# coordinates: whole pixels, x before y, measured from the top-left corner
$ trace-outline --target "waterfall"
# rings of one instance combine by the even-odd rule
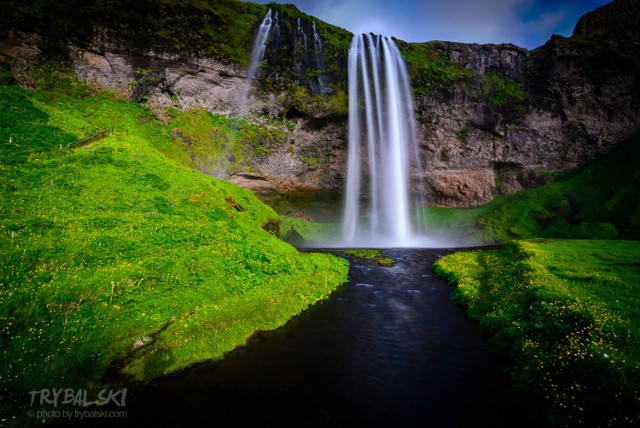
[[[295,64],[296,70],[298,74],[298,79],[301,80],[305,74],[303,71],[302,62],[307,58],[308,50],[308,45],[307,36],[302,25],[301,18],[297,17],[297,24],[295,33],[296,35],[296,41],[294,45],[296,62]]]
[[[317,34],[316,26],[315,22],[312,22],[313,36],[313,43],[315,64],[316,70],[320,71],[324,69],[323,51],[323,47],[321,39],[318,33]],[[320,82],[321,86],[323,84]],[[320,80],[320,75],[319,78]]]
[[[255,77],[259,66],[262,61],[263,60],[268,38],[274,21],[276,29],[278,25],[277,19],[278,19],[277,11],[274,18],[272,18],[272,10],[269,9],[258,30],[251,53],[247,75],[247,80],[243,88],[239,111],[241,115],[246,115],[248,107],[248,94],[252,87],[252,82]]]
[[[313,36],[314,57],[315,61],[315,68],[319,73],[317,77],[317,87],[316,92],[327,95],[331,95],[334,93],[333,89],[328,86],[325,81],[324,70],[323,45],[320,37],[316,30],[316,26],[315,22],[312,22]]]
[[[303,39],[304,50],[306,54],[307,48],[307,37],[302,27],[300,18],[298,18],[297,21],[297,26],[296,31],[297,35],[302,37]]]
[[[361,35],[353,37],[349,51],[348,64],[349,98],[349,138],[345,205],[343,223],[343,244],[350,246],[406,247],[415,245],[416,239],[421,233],[419,224],[412,224],[410,212],[413,205],[409,187],[410,168],[421,168],[420,163],[410,85],[406,66],[396,45],[391,39],[379,36]]]
[[[312,23],[314,42],[314,51],[317,53],[321,54],[322,52],[322,42],[318,33],[317,33],[315,21],[312,22]]]
[[[275,12],[274,20],[274,24],[273,24],[276,31],[279,33],[280,31],[278,16],[278,11]]]

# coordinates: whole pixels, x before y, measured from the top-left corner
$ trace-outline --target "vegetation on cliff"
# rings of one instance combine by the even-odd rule
[[[477,101],[486,100],[486,104],[502,114],[507,122],[512,122],[522,114],[523,110],[528,104],[529,93],[522,83],[515,80],[497,67],[487,67],[480,70],[474,70],[466,64],[464,60],[456,61],[452,60],[449,50],[453,49],[468,55],[482,55],[481,49],[473,46],[450,42],[443,42],[407,43],[398,41],[409,70],[413,91],[416,97],[426,96],[441,100],[450,100],[458,93]]]
[[[270,7],[278,16],[278,27],[272,31],[260,76],[262,90],[286,90],[292,82],[312,88],[319,75],[323,77],[326,85],[333,90],[346,90],[346,55],[351,37],[350,33],[301,12],[295,6],[276,4],[263,5],[235,0],[182,1],[168,0],[154,0],[132,3],[122,0],[111,1],[97,0],[37,1],[33,0],[23,1],[8,0],[0,20],[0,32],[14,29],[30,33],[36,33],[45,38],[43,49],[50,52],[64,52],[72,44],[81,48],[110,49],[134,55],[151,54],[185,60],[200,58],[214,58],[225,63],[247,68],[256,30]],[[323,68],[319,70],[313,49],[312,21],[323,43]],[[303,47],[297,32],[298,19],[307,35],[308,45]]]
[[[172,130],[172,137],[170,143],[164,140],[158,147],[163,153],[184,165],[188,166],[214,176],[224,176],[232,174],[238,171],[251,171],[252,167],[263,157],[271,152],[274,147],[279,147],[285,144],[287,137],[287,133],[281,129],[280,124],[270,126],[266,124],[261,126],[249,123],[244,119],[234,119],[220,115],[213,115],[202,108],[188,111],[169,110],[168,114],[169,118],[167,127]]]
[[[14,86],[0,86],[0,251],[3,261],[0,270],[0,338],[4,354],[0,384],[3,406],[2,425],[13,417],[26,418],[19,406],[28,391],[41,388],[64,387],[98,390],[111,379],[102,379],[109,368],[115,366],[131,378],[145,381],[199,361],[219,358],[246,340],[255,331],[276,328],[314,302],[324,298],[346,278],[346,262],[328,255],[301,254],[268,231],[277,232],[278,216],[250,192],[182,166],[161,153],[162,148],[171,147],[175,124],[189,134],[182,112],[168,125],[158,121],[147,107],[119,100],[112,94],[56,79],[33,93]],[[82,148],[70,149],[68,143],[104,128],[113,130],[106,137]],[[196,112],[191,120],[215,120],[209,116]]]
[[[252,33],[266,12],[266,6],[232,0],[196,1],[179,2],[171,0],[155,0],[131,3],[124,0],[102,0],[34,1],[8,0],[0,23],[5,27],[39,34],[46,37],[60,48],[69,42],[86,47],[105,42],[114,47],[129,52],[142,52],[149,51],[172,54],[186,58],[190,56],[212,56],[225,61],[246,65],[251,48]]]
[[[582,78],[593,85],[592,91],[595,96],[600,96],[608,90],[607,86],[622,78],[631,82],[624,88],[634,95],[636,99],[640,96],[640,89],[633,84],[634,76],[640,76],[640,47],[636,44],[621,44],[586,38],[577,35],[567,38],[555,34],[545,45],[531,51],[531,64],[525,76],[526,84],[529,92],[535,95],[530,100],[534,106],[553,112],[562,113],[561,99],[556,92],[560,89],[553,87],[553,83],[556,79],[553,74],[562,73],[571,73],[573,78],[569,83],[579,82]],[[566,69],[568,61],[572,64],[570,71]],[[564,62],[558,62],[558,58],[562,58]]]
[[[427,93],[434,95],[450,96],[455,91],[456,85],[471,79],[473,75],[471,71],[465,68],[460,64],[451,61],[439,52],[436,48],[439,42],[421,43],[409,43],[399,42],[399,47],[403,53],[403,57],[407,63],[412,85],[413,92],[418,94]]]

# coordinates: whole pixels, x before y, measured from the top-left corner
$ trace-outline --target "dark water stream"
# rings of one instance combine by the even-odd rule
[[[351,259],[350,282],[341,288],[328,300],[311,308],[279,330],[253,337],[246,346],[231,353],[223,361],[200,365],[161,380],[140,391],[132,391],[127,403],[128,419],[117,421],[119,425],[144,426],[223,426],[240,423],[311,426],[514,427],[510,406],[509,382],[500,364],[490,353],[478,325],[465,318],[463,311],[449,300],[452,288],[431,275],[430,266],[445,250],[386,250],[385,254],[397,260],[396,266],[382,267],[368,261]]]

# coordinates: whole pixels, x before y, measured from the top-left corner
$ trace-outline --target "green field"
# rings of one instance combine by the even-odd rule
[[[17,417],[16,425],[24,424],[20,400],[11,404],[8,399],[38,388],[70,388],[99,389],[111,380],[103,378],[110,367],[118,366],[129,379],[145,381],[203,360],[219,359],[258,330],[275,329],[314,302],[325,298],[346,279],[347,262],[326,254],[302,254],[277,238],[279,216],[248,191],[193,170],[162,153],[183,142],[171,137],[179,124],[161,123],[149,109],[120,99],[107,92],[99,92],[57,76],[61,84],[30,92],[14,86],[0,86],[0,327],[2,350],[0,389],[3,401],[0,426]],[[103,128],[114,128],[106,137],[81,148],[69,149],[67,144]],[[176,117],[188,124],[203,116],[198,111],[190,122],[183,114]]]
[[[515,389],[523,407],[530,410],[538,426],[629,426],[640,423],[640,262],[640,243],[632,241],[549,240],[545,241],[514,241],[501,250],[490,251],[460,252],[441,259],[433,268],[436,273],[457,287],[452,298],[466,307],[469,316],[479,321],[492,335],[492,343],[513,361],[511,371]]]

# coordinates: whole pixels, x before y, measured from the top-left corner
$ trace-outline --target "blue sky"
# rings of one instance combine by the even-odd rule
[[[416,42],[440,40],[474,43],[511,43],[531,49],[542,45],[554,34],[570,36],[579,17],[585,13],[610,2],[610,0],[286,0],[275,3],[293,3],[302,11],[355,33],[371,32],[395,37],[407,41]],[[254,0],[254,2],[265,4],[273,0]]]

